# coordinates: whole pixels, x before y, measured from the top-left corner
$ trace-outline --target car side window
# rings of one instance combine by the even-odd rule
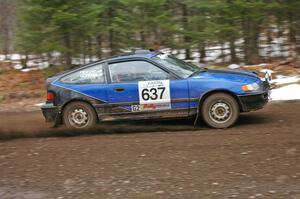
[[[100,64],[86,68],[83,69],[70,74],[62,78],[60,81],[67,84],[90,84],[101,83],[105,83],[104,67],[103,64]]]
[[[148,62],[144,61],[128,61],[124,62],[121,62],[117,63],[109,64],[109,68],[111,80],[113,83],[128,82],[140,81],[157,80],[170,79],[171,77],[168,73],[154,65]]]

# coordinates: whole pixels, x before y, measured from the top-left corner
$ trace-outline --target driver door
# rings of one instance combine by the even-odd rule
[[[135,60],[133,61],[128,61],[109,63],[108,66],[108,74],[110,82],[108,85],[108,102],[110,106],[110,118],[121,118],[128,119],[145,118],[172,117],[188,116],[189,102],[183,100],[188,98],[188,86],[186,80],[178,79],[167,72],[158,66],[145,60]]]

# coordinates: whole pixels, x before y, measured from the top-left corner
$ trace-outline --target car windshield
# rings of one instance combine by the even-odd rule
[[[189,77],[198,72],[202,70],[198,67],[194,65],[183,61],[171,55],[164,54],[160,54],[156,56],[155,55],[154,60],[168,69],[174,73],[182,78],[186,78]]]

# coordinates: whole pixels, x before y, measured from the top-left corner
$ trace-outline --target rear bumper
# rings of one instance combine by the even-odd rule
[[[246,112],[260,109],[264,107],[268,102],[269,96],[268,91],[265,92],[260,94],[249,95],[245,95],[239,96],[238,97],[241,105],[242,111]]]
[[[55,106],[51,103],[47,103],[45,104],[41,107],[43,115],[45,118],[46,122],[53,122],[57,123],[59,121],[60,117],[60,111],[59,107]]]

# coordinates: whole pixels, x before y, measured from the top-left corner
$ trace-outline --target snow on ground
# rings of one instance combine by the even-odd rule
[[[300,83],[300,76],[290,76],[278,75],[275,77],[277,78],[270,81],[271,85],[278,87],[279,88],[272,89],[270,92],[270,100],[272,101],[285,100],[300,100],[300,84],[297,84],[298,82]],[[268,72],[269,74],[274,73],[274,71],[267,69],[263,69],[259,72],[264,72],[264,73]]]
[[[8,55],[9,59],[13,61],[18,60],[22,60],[20,59],[24,58],[24,55],[16,54],[12,54]]]
[[[269,64],[263,63],[259,64],[253,65],[248,65],[242,66],[246,68],[260,67],[264,67],[268,65]]]
[[[227,67],[230,69],[235,69],[240,68],[240,66],[236,64],[231,64]]]
[[[39,70],[40,69],[44,69],[49,67],[49,62],[45,61],[44,62],[40,62],[38,65]]]
[[[272,101],[283,100],[300,100],[300,85],[298,84],[290,84],[290,85],[275,89],[271,90],[270,95],[270,97]]]
[[[268,69],[263,69],[259,71],[263,73],[267,73],[271,74],[275,72],[275,71]]]
[[[0,61],[4,61],[5,59],[5,55],[0,54]]]
[[[17,64],[13,66],[15,68],[13,69],[20,70],[23,68],[23,65],[19,64]]]
[[[286,84],[295,83],[299,81],[300,81],[300,77],[298,76],[280,76],[278,77],[277,75],[277,79],[274,79],[270,82],[275,84],[278,85]]]
[[[22,72],[27,72],[31,71],[38,70],[38,68],[24,68],[26,69],[21,69]]]

